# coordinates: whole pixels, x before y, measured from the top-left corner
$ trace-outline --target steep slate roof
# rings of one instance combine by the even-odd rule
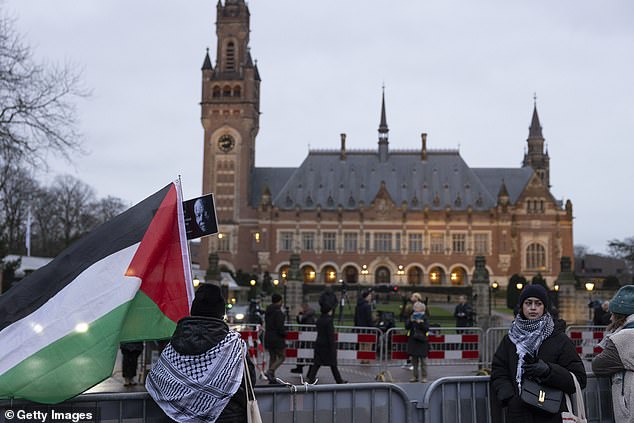
[[[437,151],[429,150],[425,161],[421,160],[421,151],[390,151],[388,161],[380,162],[377,150],[346,150],[346,160],[341,160],[340,150],[311,151],[299,168],[256,168],[254,174],[254,187],[251,199],[254,206],[259,204],[264,185],[268,186],[271,192],[273,205],[281,209],[314,209],[319,205],[326,210],[334,210],[340,205],[345,209],[358,209],[361,201],[367,206],[373,201],[383,181],[396,206],[406,202],[410,210],[421,210],[428,206],[432,211],[450,207],[454,210],[465,210],[470,206],[475,210],[487,210],[497,205],[497,196],[503,179],[507,187],[511,203],[515,202],[528,182],[533,172],[533,168],[505,169],[501,168],[471,169],[464,161],[456,150]]]

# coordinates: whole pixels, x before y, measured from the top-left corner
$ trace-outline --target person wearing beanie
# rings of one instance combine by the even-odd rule
[[[358,327],[374,327],[372,315],[372,308],[371,304],[372,298],[372,292],[368,289],[362,290],[355,309],[354,320],[354,325]],[[359,344],[359,351],[372,351],[372,344],[367,342],[363,342]],[[369,364],[369,360],[361,360],[360,364]]]
[[[316,325],[317,337],[314,346],[314,358],[313,363],[310,367],[307,376],[308,383],[315,383],[317,374],[320,366],[330,366],[332,374],[337,384],[348,383],[343,380],[337,366],[337,358],[336,337],[332,315],[332,307],[328,304],[321,304],[321,315],[317,320]]]
[[[286,340],[285,315],[282,309],[282,297],[278,294],[273,294],[271,298],[272,302],[267,308],[265,314],[265,326],[264,345],[269,353],[269,369],[264,373],[270,384],[278,384],[275,374],[276,370],[282,365],[285,359]]]
[[[247,399],[244,378],[243,358],[247,351],[247,347],[237,332],[230,330],[224,320],[225,310],[225,301],[218,286],[211,284],[201,284],[197,290],[190,310],[191,316],[181,319],[177,324],[175,332],[157,362],[148,375],[146,382],[146,388],[149,394],[170,418],[177,421],[200,422],[246,422]],[[252,362],[247,356],[247,367],[252,379],[255,379],[255,369]],[[209,388],[204,390],[200,389],[201,384]]]
[[[604,349],[592,360],[592,369],[594,374],[598,376],[606,376],[611,378],[614,419],[616,423],[634,423],[634,414],[631,408],[634,403],[634,285],[622,286],[609,303],[609,310],[612,314],[611,321],[607,328],[603,339],[599,345]]]
[[[412,365],[413,376],[409,382],[419,382],[419,365],[420,371],[421,382],[427,382],[426,358],[428,354],[428,348],[429,346],[427,337],[429,329],[429,321],[425,314],[426,308],[425,304],[417,300],[412,306],[413,311],[410,317],[405,323],[405,327],[408,331],[407,352],[410,357]]]
[[[561,321],[555,321],[548,311],[548,296],[545,288],[537,284],[528,284],[520,294],[518,303],[519,311],[512,323],[508,333],[502,340],[493,357],[490,384],[496,400],[506,411],[506,421],[527,421],[545,423],[561,423],[561,412],[568,410],[564,400],[560,405],[559,413],[554,414],[546,413],[542,410],[523,402],[520,397],[523,382],[528,379],[533,380],[542,385],[559,390],[570,395],[576,393],[572,372],[583,390],[587,379],[584,366],[573,343],[565,333],[565,324]]]

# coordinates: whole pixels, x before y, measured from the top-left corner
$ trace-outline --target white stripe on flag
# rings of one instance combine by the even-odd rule
[[[91,323],[123,304],[133,299],[140,286],[141,282],[140,278],[123,276],[140,244],[140,242],[100,260],[85,270],[74,280],[34,312],[0,331],[3,346],[0,350],[0,375],[48,345],[73,332],[79,323]]]

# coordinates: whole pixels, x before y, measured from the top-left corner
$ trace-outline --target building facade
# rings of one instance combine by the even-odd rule
[[[457,151],[428,149],[426,133],[421,135],[420,149],[391,151],[384,96],[381,103],[377,147],[365,150],[347,150],[345,134],[341,134],[341,148],[334,150],[311,150],[298,168],[255,168],[256,141],[260,112],[259,91],[261,80],[249,50],[249,10],[243,0],[227,0],[218,3],[216,24],[217,44],[215,65],[207,52],[202,69],[202,122],[204,133],[203,192],[215,194],[220,234],[202,239],[202,255],[218,252],[221,267],[233,272],[270,273],[284,279],[291,254],[299,253],[305,283],[334,283],[340,280],[361,284],[389,283],[431,286],[451,286],[468,285],[474,270],[475,255],[485,256],[490,277],[504,286],[514,273],[530,278],[540,272],[551,285],[558,273],[560,256],[573,256],[572,203],[555,200],[550,191],[550,163],[536,106],[533,112],[522,166],[517,168],[470,168]]]

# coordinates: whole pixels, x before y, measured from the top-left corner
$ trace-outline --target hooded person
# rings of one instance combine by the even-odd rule
[[[209,284],[199,286],[191,307],[191,316],[180,320],[169,343],[163,351],[158,361],[149,374],[146,383],[146,390],[167,415],[175,421],[196,423],[209,422],[246,422],[247,399],[243,373],[244,369],[243,358],[247,348],[239,333],[230,330],[224,320],[225,308],[225,301],[218,286]],[[252,380],[256,378],[251,359],[247,361]]]
[[[347,383],[342,378],[337,366],[337,350],[336,337],[333,320],[331,314],[332,310],[328,304],[321,305],[321,316],[317,319],[316,326],[317,336],[314,345],[314,364],[310,366],[307,376],[308,383],[315,383],[318,370],[323,365],[330,366],[333,376],[337,384]]]
[[[606,333],[600,345],[604,349],[592,360],[592,371],[599,376],[609,376],[611,380],[614,417],[615,423],[634,423],[634,410],[632,406],[634,402],[634,285],[627,285],[620,288],[609,304],[609,310],[612,314],[611,322],[606,329]]]
[[[285,315],[282,309],[282,297],[278,294],[273,294],[271,298],[272,302],[267,308],[265,314],[265,324],[264,345],[269,353],[269,368],[265,374],[270,384],[278,384],[275,374],[276,370],[282,365],[285,359],[286,339]]]
[[[562,421],[561,412],[566,410],[565,401],[561,401],[558,413],[551,414],[523,402],[520,397],[522,385],[525,379],[532,379],[545,386],[560,390],[570,395],[575,393],[576,389],[572,375],[573,374],[583,389],[586,384],[586,374],[584,366],[573,343],[565,333],[565,323],[559,320],[555,321],[548,311],[548,296],[544,286],[532,284],[526,286],[520,294],[518,306],[519,310],[508,333],[502,340],[492,360],[491,389],[499,403],[506,408],[506,421],[520,422],[558,423]]]

